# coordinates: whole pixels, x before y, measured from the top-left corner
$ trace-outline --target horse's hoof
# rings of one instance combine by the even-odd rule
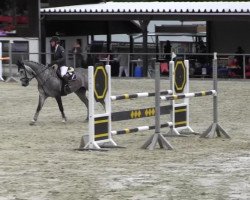
[[[33,125],[35,125],[36,121],[34,120],[33,120],[28,124],[32,126]]]
[[[65,119],[64,117],[62,120],[63,123],[66,123],[67,121],[66,117]]]

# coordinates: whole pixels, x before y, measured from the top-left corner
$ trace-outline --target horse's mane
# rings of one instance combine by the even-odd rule
[[[45,67],[47,66],[41,63],[39,63],[35,61],[29,60],[25,60],[25,62],[29,62],[33,64],[40,65],[41,67]]]
[[[37,61],[27,60],[22,61],[25,63],[39,74],[42,72],[44,73],[44,72],[48,70],[51,75],[53,76],[57,76],[56,73],[56,71],[51,67],[49,67],[41,63],[35,62]]]

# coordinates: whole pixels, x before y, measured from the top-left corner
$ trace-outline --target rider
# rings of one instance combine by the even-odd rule
[[[64,48],[60,45],[60,38],[57,36],[53,36],[50,41],[50,44],[52,48],[53,53],[52,58],[52,62],[47,66],[54,66],[52,65],[57,64],[60,69],[60,74],[63,79],[66,83],[67,85],[69,78],[69,77],[67,73],[68,67],[66,65],[66,59],[65,52]]]

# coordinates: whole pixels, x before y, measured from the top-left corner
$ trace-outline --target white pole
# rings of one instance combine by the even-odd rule
[[[111,116],[112,112],[111,97],[111,65],[106,65],[105,68],[108,75],[108,88],[107,93],[105,99],[105,106],[106,112],[108,116],[108,134],[109,142],[111,146],[117,146],[117,145],[112,138],[112,132],[111,134],[112,127],[112,123]]]
[[[88,145],[87,143],[86,147],[100,149],[100,148],[95,142],[94,133],[95,135],[94,125],[95,113],[95,109],[94,92],[94,68],[93,66],[89,66],[88,69],[88,76],[89,80],[88,84],[89,90],[89,124]]]
[[[3,69],[2,66],[2,60],[0,59],[0,81],[4,81],[3,77],[2,76]],[[0,41],[0,58],[3,58],[2,57],[2,44]]]
[[[7,82],[13,81],[18,82],[13,76],[12,67],[12,46],[14,42],[12,41],[14,40],[10,40],[9,43],[9,76],[6,81]]]
[[[9,76],[11,79],[12,75],[12,48],[13,40],[10,40],[9,43],[9,59],[10,57],[9,64]]]

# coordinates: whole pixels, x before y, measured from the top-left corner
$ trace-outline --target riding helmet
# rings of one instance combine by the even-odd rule
[[[57,43],[60,43],[60,38],[57,36],[52,36],[51,40],[49,41],[52,42],[53,41]]]

